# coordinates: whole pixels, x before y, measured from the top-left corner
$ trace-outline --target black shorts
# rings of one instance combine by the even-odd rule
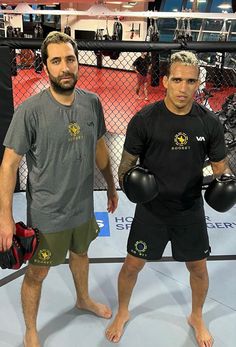
[[[170,214],[169,218],[160,216],[153,215],[145,206],[137,205],[128,240],[127,250],[130,255],[141,258],[145,260],[156,260],[161,258],[169,240],[171,243],[173,258],[178,261],[192,261],[204,259],[209,256],[210,252],[209,240],[207,230],[204,211],[202,206],[181,212],[175,215]]]

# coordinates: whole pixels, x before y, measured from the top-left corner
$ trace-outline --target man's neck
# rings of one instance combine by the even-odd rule
[[[182,109],[178,108],[175,106],[170,102],[169,102],[168,98],[164,98],[164,102],[167,109],[171,112],[177,116],[185,116],[189,114],[192,108],[192,102],[191,104],[186,106],[186,107]]]
[[[72,105],[73,102],[75,97],[75,92],[73,91],[69,94],[62,94],[56,93],[51,87],[49,88],[52,95],[56,101],[63,105],[68,106]]]

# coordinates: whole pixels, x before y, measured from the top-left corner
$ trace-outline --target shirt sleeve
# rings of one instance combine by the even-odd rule
[[[146,138],[146,131],[145,127],[144,120],[140,113],[138,113],[133,117],[129,123],[127,128],[126,137],[124,145],[124,149],[129,153],[133,155],[141,155],[144,153]]]
[[[212,128],[209,144],[208,151],[208,156],[211,162],[217,162],[225,158],[227,154],[227,151],[225,143],[224,132],[222,124],[221,125],[220,120],[215,118],[215,122],[213,127]]]
[[[30,110],[25,107],[21,105],[15,112],[5,137],[3,144],[6,147],[12,148],[17,154],[22,155],[28,152],[32,145],[34,141],[35,135],[35,129],[34,120]]]
[[[131,64],[135,67],[138,65],[138,58]]]

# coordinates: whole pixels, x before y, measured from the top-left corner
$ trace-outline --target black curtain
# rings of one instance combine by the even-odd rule
[[[11,76],[11,53],[9,47],[0,47],[0,111],[1,109],[0,116],[0,162],[2,161],[4,150],[3,142],[8,128],[12,118],[14,110],[13,99],[12,81]],[[17,179],[16,191],[19,191],[19,179]]]
[[[232,11],[235,12],[236,12],[236,0],[232,0]]]

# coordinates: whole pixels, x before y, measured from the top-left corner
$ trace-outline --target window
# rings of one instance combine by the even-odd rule
[[[202,0],[198,1],[198,3],[197,8],[198,12],[205,12],[208,4],[208,1],[206,0]],[[187,9],[192,9],[193,4],[193,0],[187,0],[185,7]]]
[[[215,13],[219,12],[231,12],[232,14],[232,4],[231,0],[213,0],[212,3],[210,11]]]
[[[161,10],[165,12],[168,12],[176,10],[177,11],[181,11],[182,7],[182,0],[165,0],[163,4],[162,3],[162,7]]]

